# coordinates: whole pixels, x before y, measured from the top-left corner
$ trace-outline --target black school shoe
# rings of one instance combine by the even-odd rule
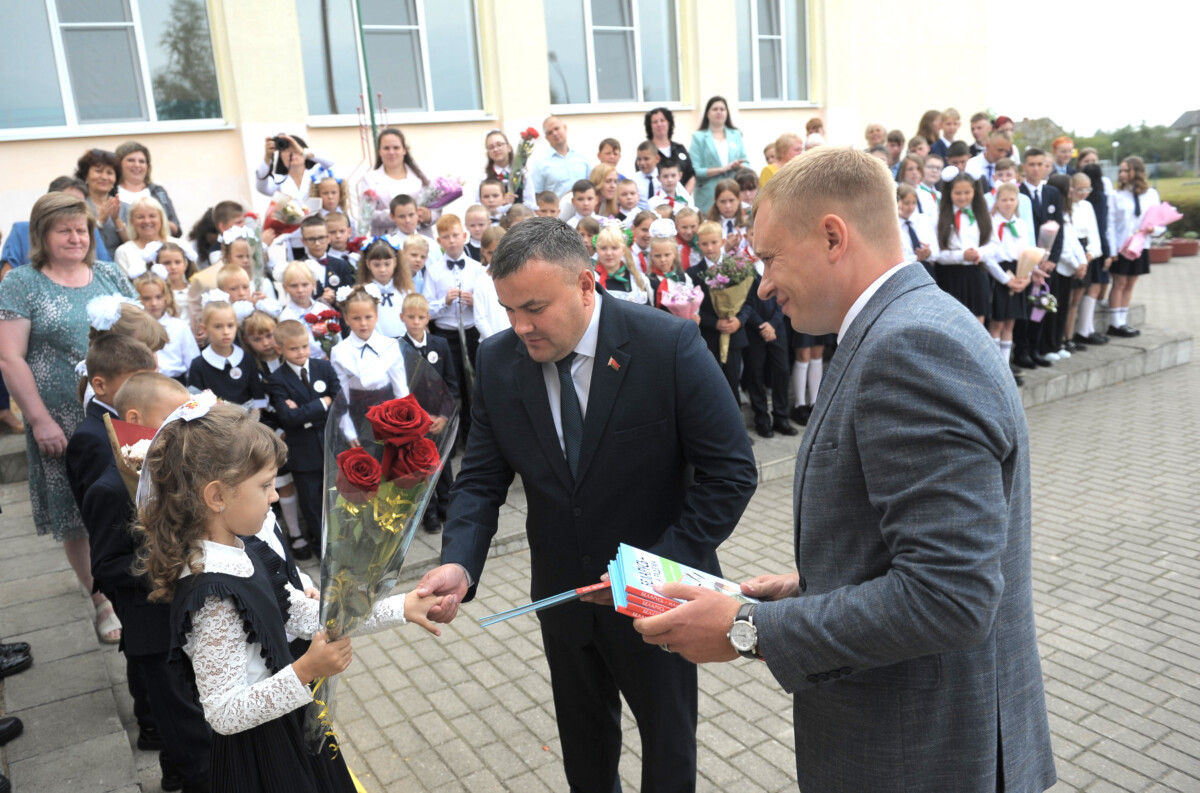
[[[161,737],[156,726],[146,725],[139,724],[139,732],[136,744],[138,749],[144,751],[160,751],[163,745]]]
[[[771,424],[767,422],[755,422],[755,431],[761,438],[773,438],[775,433],[771,426]]]
[[[1129,326],[1125,326],[1118,328],[1114,326],[1110,326],[1107,331],[1107,336],[1116,336],[1124,338],[1132,338],[1140,335],[1140,331]]]
[[[300,561],[311,559],[313,555],[312,544],[306,541],[301,545],[296,544],[303,538],[293,538],[290,541],[292,555],[295,560]]]
[[[0,643],[0,656],[25,655],[31,655],[31,647],[29,643],[25,642],[16,642],[12,643]]]
[[[1077,344],[1086,345],[1103,345],[1109,342],[1108,337],[1100,334],[1097,331],[1087,336],[1077,334],[1073,337],[1073,341]]]
[[[4,678],[21,672],[29,668],[32,664],[32,656],[27,654],[0,655],[0,678]]]
[[[775,433],[785,436],[791,437],[799,434],[799,430],[794,427],[785,419],[776,419],[772,426]]]
[[[442,532],[442,522],[436,514],[431,515],[427,512],[423,522],[424,531],[429,534],[436,534]]]
[[[802,426],[806,426],[813,410],[811,406],[794,406],[791,410],[789,414],[791,420]]]
[[[4,746],[12,740],[21,735],[24,726],[18,717],[10,716],[8,717],[0,718],[0,746]]]

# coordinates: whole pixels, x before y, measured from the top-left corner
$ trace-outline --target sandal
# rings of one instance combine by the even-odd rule
[[[110,601],[106,599],[99,603],[95,604],[95,629],[99,640],[106,644],[116,644],[120,642],[122,626]]]
[[[10,410],[0,410],[0,427],[14,434],[19,434],[24,433],[25,427],[21,420]]]

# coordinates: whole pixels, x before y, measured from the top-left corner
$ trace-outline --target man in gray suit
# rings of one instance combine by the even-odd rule
[[[838,332],[839,344],[797,455],[795,486],[795,573],[754,578],[742,590],[767,602],[745,607],[715,592],[674,584],[663,592],[690,601],[665,614],[635,623],[645,640],[698,662],[761,658],[793,699],[799,787],[810,791],[1043,791],[1055,782],[1032,602],[1030,488],[1027,428],[1019,395],[994,343],[962,306],[937,288],[920,265],[903,266],[892,182],[883,164],[861,152],[824,146],[789,163],[761,191],[755,205],[756,249],[765,264],[760,296],[775,296],[797,330],[813,334]]]

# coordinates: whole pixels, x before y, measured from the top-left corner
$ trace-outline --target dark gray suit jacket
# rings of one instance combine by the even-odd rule
[[[985,331],[957,302],[937,288],[920,264],[901,269],[871,298],[849,328],[830,365],[797,457],[795,487],[797,566],[804,590],[800,597],[761,605],[756,613],[761,649],[774,676],[793,695],[798,778],[802,791],[946,791],[1043,791],[1055,781],[1032,602],[1030,484],[1027,425],[1012,375]]]
[[[554,424],[541,366],[529,356],[524,343],[509,329],[486,340],[478,350],[471,430],[461,468],[453,488],[443,535],[442,561],[461,563],[478,583],[497,527],[498,508],[503,504],[515,473],[521,475],[528,505],[527,529],[531,559],[531,597],[538,599],[597,582],[622,541],[700,569],[719,573],[716,548],[733,531],[756,487],[757,473],[741,414],[715,361],[702,341],[695,324],[651,308],[606,297],[602,305],[577,478],[570,475]],[[574,601],[539,613],[544,626],[564,641],[583,645],[591,634],[594,605]],[[625,638],[634,648],[644,646],[631,624]]]

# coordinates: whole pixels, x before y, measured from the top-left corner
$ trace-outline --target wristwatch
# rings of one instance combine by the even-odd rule
[[[751,659],[758,659],[762,657],[758,651],[758,634],[753,619],[753,613],[756,604],[749,603],[741,606],[738,611],[727,635],[731,644],[743,657]]]

